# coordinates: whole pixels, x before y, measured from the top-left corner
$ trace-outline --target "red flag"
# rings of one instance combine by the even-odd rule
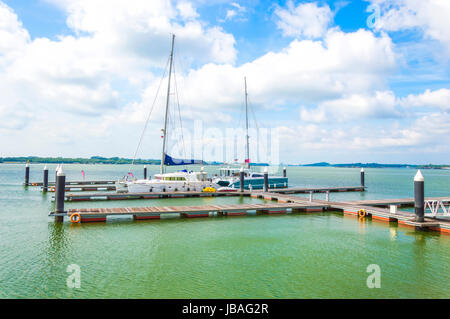
[[[132,177],[133,179],[134,177],[134,175],[130,172],[127,174]]]
[[[245,163],[250,163],[250,159],[245,159]]]
[[[83,177],[84,180],[85,178],[85,174],[84,170],[81,170],[81,173]]]

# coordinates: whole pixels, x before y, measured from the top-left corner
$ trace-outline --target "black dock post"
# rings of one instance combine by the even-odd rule
[[[62,166],[60,166],[58,172],[57,170],[57,175],[56,179],[57,179],[56,185],[55,196],[55,212],[56,214],[60,214],[64,213],[64,209],[65,189],[65,183],[66,177],[64,172],[63,171]],[[55,222],[62,222],[64,221],[64,217],[62,216],[56,216],[55,218]]]
[[[424,205],[424,178],[420,170],[419,169],[414,178],[414,198],[415,214],[416,222],[423,222],[424,220],[424,210],[425,212]]]
[[[144,169],[144,179],[147,179],[147,168],[145,164]]]
[[[29,185],[29,175],[30,171],[29,162],[27,161],[25,169],[25,181],[24,185],[27,186]]]
[[[361,184],[362,187],[365,187],[365,175],[364,168],[361,168],[360,174]]]
[[[45,166],[43,172],[43,192],[47,192],[48,190],[48,170],[47,166]]]
[[[283,170],[283,177],[286,178],[287,176],[286,167],[284,167]]]
[[[266,166],[264,169],[264,192],[268,192],[268,171]]]
[[[240,191],[243,192],[244,190],[244,171],[243,167],[241,167],[240,172]]]

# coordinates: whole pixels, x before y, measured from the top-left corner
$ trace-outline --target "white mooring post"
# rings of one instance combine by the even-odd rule
[[[62,167],[62,165],[61,164],[57,173],[57,179],[55,193],[55,212],[56,214],[60,214],[64,213],[64,209],[65,189],[65,181],[66,177]],[[64,218],[63,216],[56,216],[55,218],[55,222],[63,222]]]
[[[360,175],[361,186],[364,187],[365,187],[365,175],[364,168],[361,168]]]
[[[43,192],[47,192],[48,190],[48,169],[46,165],[43,170]]]
[[[425,207],[424,198],[424,178],[420,170],[418,170],[414,178],[414,195],[415,213],[416,221],[419,222],[423,222],[424,220],[424,210],[425,212],[424,205]]]
[[[30,171],[29,162],[27,161],[25,168],[25,178],[24,185],[27,186],[29,185],[29,179]]]

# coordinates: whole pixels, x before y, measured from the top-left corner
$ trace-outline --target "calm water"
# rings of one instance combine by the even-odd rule
[[[275,216],[222,217],[198,219],[178,219],[137,222],[124,218],[97,224],[55,224],[47,215],[52,208],[48,195],[43,195],[37,187],[23,188],[24,165],[0,165],[0,298],[309,298],[450,298],[450,236],[427,232],[417,232],[410,229],[368,220],[360,223],[355,217],[345,217],[340,213],[302,214]],[[412,197],[414,169],[366,169],[366,192],[331,194],[330,200]],[[296,168],[288,167],[289,184],[296,186],[346,186],[359,184],[359,169],[341,168]],[[261,202],[250,198],[236,198],[146,200],[79,203],[69,203],[68,207],[101,207]],[[128,171],[128,166],[100,165],[64,165],[69,180],[81,180],[81,169],[85,170],[87,179],[109,179],[124,175]],[[426,196],[448,196],[450,192],[450,171],[438,170],[424,170]],[[78,264],[81,270],[81,289],[69,289],[66,284],[67,274],[66,269],[69,264]],[[378,264],[381,268],[381,289],[369,289],[366,284],[368,264]],[[41,181],[43,165],[31,165],[31,181]],[[50,180],[54,179],[54,166],[50,165]],[[142,176],[142,166],[135,169],[135,175]],[[149,173],[153,174],[159,167],[149,166]],[[207,167],[211,173],[215,168]]]

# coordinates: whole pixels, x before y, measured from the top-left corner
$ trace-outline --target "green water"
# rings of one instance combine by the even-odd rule
[[[341,213],[295,214],[275,216],[219,217],[196,219],[178,219],[136,222],[125,218],[117,218],[106,223],[86,224],[55,224],[47,215],[52,208],[48,195],[43,195],[37,187],[23,189],[24,165],[0,165],[0,298],[367,298],[450,298],[450,236],[431,232],[423,232],[369,220],[362,222],[353,217],[344,217]],[[407,169],[366,169],[366,192],[330,194],[331,200],[412,197],[412,181],[415,171]],[[287,173],[292,186],[342,186],[359,185],[359,169],[315,168],[289,168]],[[67,207],[97,207],[167,205],[190,205],[226,203],[262,202],[256,199],[233,197],[229,198],[204,198],[68,203]],[[125,174],[129,167],[109,165],[64,165],[69,180],[81,180],[81,169],[85,170],[87,179],[111,179]],[[448,196],[450,192],[450,171],[438,170],[425,170],[426,196]],[[375,263],[381,267],[381,288],[369,289],[366,284],[367,276],[366,267]],[[81,272],[81,285],[80,289],[67,287],[66,280],[70,273],[65,271],[70,264],[79,264]],[[41,181],[43,165],[31,165],[31,181]],[[54,166],[50,166],[50,180],[54,180]],[[155,173],[158,168],[150,165],[149,174]],[[135,170],[135,176],[142,173],[141,167]]]

